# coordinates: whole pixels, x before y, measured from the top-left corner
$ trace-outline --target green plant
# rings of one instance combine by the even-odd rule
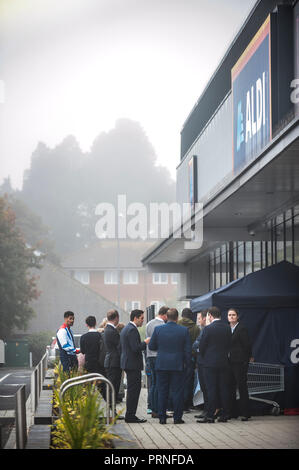
[[[55,426],[52,435],[52,448],[59,449],[91,449],[112,448],[112,439],[119,437],[111,432],[110,428],[115,423],[116,419],[112,421],[110,425],[106,425],[104,413],[104,409],[101,405],[101,398],[98,390],[95,384],[87,384],[72,387],[65,392],[63,399],[59,396],[60,387],[65,380],[72,377],[81,376],[78,372],[73,371],[69,374],[64,373],[60,365],[55,368],[54,408],[60,411],[60,415],[55,421]]]

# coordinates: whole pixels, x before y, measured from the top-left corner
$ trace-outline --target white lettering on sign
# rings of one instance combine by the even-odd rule
[[[245,139],[246,143],[261,130],[263,124],[264,127],[266,123],[266,110],[265,79],[265,72],[263,72],[262,78],[258,78],[254,86],[252,86],[250,90],[247,91],[246,98],[246,135]]]
[[[299,339],[294,339],[293,341],[292,339],[290,346],[291,348],[295,348],[294,351],[292,351],[290,358],[291,362],[294,364],[298,364],[299,362]]]
[[[292,88],[296,89],[291,93],[291,102],[294,104],[299,104],[299,79],[294,79],[291,83],[291,88]]]

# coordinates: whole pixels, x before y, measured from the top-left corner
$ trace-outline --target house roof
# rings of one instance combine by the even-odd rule
[[[62,259],[61,266],[66,269],[92,269],[96,270],[109,269],[115,269],[119,266],[122,269],[144,269],[141,262],[143,254],[153,245],[153,241],[141,241],[119,240],[119,251],[118,248],[118,241],[113,239],[114,240],[99,240],[88,247],[76,252],[75,251]],[[119,264],[118,261],[118,254],[119,256]]]

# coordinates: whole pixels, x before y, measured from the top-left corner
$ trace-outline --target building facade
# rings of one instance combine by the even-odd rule
[[[257,2],[184,124],[181,133],[181,160],[177,168],[177,202],[181,204],[198,202],[202,204],[203,233],[201,246],[193,250],[185,248],[184,239],[176,239],[173,235],[162,242],[156,243],[143,257],[142,261],[149,271],[180,272],[179,289],[179,298],[189,300],[222,286],[249,273],[285,260],[299,265],[299,62],[299,1],[268,1]],[[188,222],[196,230],[196,211]]]
[[[68,255],[62,262],[62,266],[72,277],[112,302],[128,313],[135,309],[145,310],[149,305],[155,305],[156,312],[163,305],[175,303],[177,298],[178,275],[174,273],[166,273],[162,272],[150,273],[141,265],[141,256],[152,246],[152,242],[124,240],[100,240],[100,241],[81,251]]]

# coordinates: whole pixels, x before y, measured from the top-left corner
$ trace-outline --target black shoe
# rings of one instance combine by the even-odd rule
[[[182,419],[178,420],[174,420],[174,424],[183,424],[186,422]]]
[[[226,423],[228,421],[227,418],[221,416],[219,417],[217,422],[222,423]]]
[[[125,422],[128,423],[144,423],[148,421],[145,419],[140,419],[136,417],[135,418],[127,419],[125,417]]]
[[[202,412],[201,414],[193,416],[196,418],[203,418],[207,416],[207,412]]]
[[[117,420],[123,420],[126,418],[123,416],[117,416]]]
[[[213,418],[203,417],[205,418],[201,418],[196,421],[199,423],[214,423],[214,419]]]
[[[166,424],[166,419],[159,419],[159,423],[163,425]]]
[[[251,418],[249,417],[243,417],[242,416],[241,421],[247,421]]]

